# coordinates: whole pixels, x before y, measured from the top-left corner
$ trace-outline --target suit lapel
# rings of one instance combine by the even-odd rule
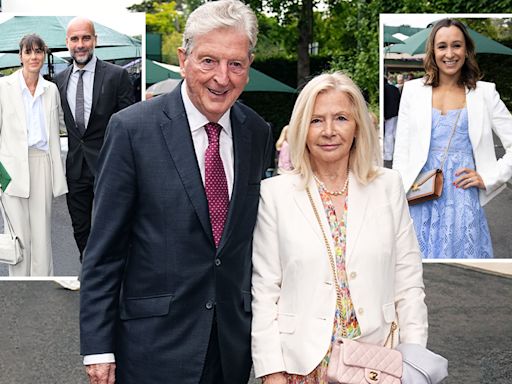
[[[366,210],[367,210],[369,194],[365,189],[368,188],[360,184],[351,172],[349,174],[349,193],[347,205],[348,207],[346,227],[346,258],[347,262],[352,256],[366,218]]]
[[[94,76],[93,87],[93,97],[91,109],[88,126],[89,126],[94,115],[101,92],[103,81],[105,74],[105,69],[104,71],[105,64],[101,60],[97,59]],[[87,134],[87,129],[86,132]]]
[[[209,236],[213,245],[213,237],[209,217],[207,201],[196,157],[193,143],[187,117],[183,105],[181,96],[180,85],[178,85],[174,91],[167,95],[162,96],[163,112],[164,116],[160,125],[169,152],[179,175],[181,181],[192,204],[196,212],[203,229]]]
[[[67,98],[67,91],[68,87],[69,79],[71,75],[73,67],[73,65],[70,65],[65,71],[65,81],[61,82],[59,88],[59,92],[61,96],[61,103],[63,107],[64,113],[70,117],[74,124],[74,120],[72,112],[71,112]]]
[[[248,178],[250,173],[250,163],[252,135],[250,130],[245,123],[247,117],[235,103],[231,110],[231,121],[233,141],[234,163],[234,182],[232,194],[230,201],[228,214],[220,244],[218,249],[219,253],[230,237],[237,221],[237,214],[243,211],[243,204],[246,198],[248,182]]]

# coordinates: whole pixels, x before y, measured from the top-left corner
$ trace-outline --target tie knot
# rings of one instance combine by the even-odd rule
[[[208,141],[211,142],[212,140],[217,141],[218,141],[220,133],[222,129],[222,126],[218,124],[213,122],[210,122],[205,125],[205,129],[208,137]]]
[[[83,76],[85,72],[86,71],[82,69],[77,72],[79,72],[79,76],[80,78],[83,77]]]

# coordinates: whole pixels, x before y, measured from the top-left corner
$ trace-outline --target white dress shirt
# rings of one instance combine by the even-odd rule
[[[48,136],[45,127],[45,119],[42,98],[44,91],[42,84],[42,76],[40,75],[34,94],[32,95],[26,84],[26,83],[21,70],[19,73],[20,83],[24,106],[26,123],[27,129],[28,147],[38,149],[44,151],[48,151]]]
[[[200,170],[202,179],[204,186],[205,180],[205,153],[208,146],[208,137],[204,127],[209,121],[193,104],[188,95],[186,85],[186,81],[184,81],[181,87],[182,97],[194,145],[196,156]],[[220,149],[219,149],[225,172],[227,181],[229,197],[231,198],[233,188],[234,174],[234,162],[233,149],[232,130],[230,120],[230,109],[216,122],[222,126],[219,141]]]
[[[72,72],[69,78],[67,92],[67,100],[74,119],[76,120],[75,114],[76,104],[76,98],[77,86],[79,78],[79,71],[84,69],[83,79],[84,101],[84,118],[85,128],[87,128],[92,107],[94,78],[97,59],[94,55],[91,60],[82,68],[79,68],[74,62]]]
[[[200,170],[203,186],[205,182],[205,152],[208,146],[208,137],[204,127],[209,121],[193,104],[187,93],[186,86],[186,81],[183,81],[181,91],[182,97],[193,141],[196,156]],[[220,154],[223,164],[227,181],[229,197],[231,198],[233,188],[234,174],[234,160],[233,151],[232,130],[230,120],[230,109],[217,121],[222,127],[219,140],[220,146]],[[113,353],[104,353],[84,356],[84,365],[103,363],[111,363],[115,362],[115,357]],[[68,99],[69,97],[69,85],[68,87]]]

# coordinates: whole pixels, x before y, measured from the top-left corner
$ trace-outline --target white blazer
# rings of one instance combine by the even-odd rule
[[[310,373],[321,361],[327,352],[331,340],[336,302],[336,291],[323,236],[299,175],[287,174],[262,181],[260,203],[253,245],[252,308],[253,312],[252,333],[252,354],[256,377],[280,371],[303,375]],[[361,341],[383,345],[393,321],[397,321],[400,329],[399,339],[404,342],[427,345],[427,309],[425,304],[421,257],[398,172],[381,168],[380,175],[366,186],[359,184],[350,172],[347,220],[346,268],[351,296],[362,333]],[[316,184],[312,179],[309,186],[332,250],[334,249],[331,233]]]
[[[5,192],[7,195],[25,198],[29,198],[30,182],[28,156],[28,136],[25,113],[18,71],[9,76],[0,78],[0,160],[10,175],[12,179]],[[59,93],[56,85],[41,78],[44,91],[42,97],[51,163],[52,190],[55,197],[68,192],[61,156],[59,129],[65,129]]]
[[[506,182],[512,177],[512,116],[500,98],[493,83],[479,81],[476,88],[466,92],[466,105],[468,113],[468,130],[476,166],[476,170],[482,178],[486,189],[480,191],[480,202],[482,206],[502,191]],[[396,135],[395,148],[393,160],[393,168],[399,171],[403,180],[404,190],[408,190],[420,172],[427,160],[430,145],[432,118],[432,87],[423,84],[423,78],[405,82],[401,98]],[[492,135],[492,130],[499,136],[505,150],[505,155],[497,161]]]

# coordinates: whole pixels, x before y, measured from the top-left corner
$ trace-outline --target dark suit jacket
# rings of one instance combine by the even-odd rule
[[[226,383],[247,383],[251,364],[250,347],[252,234],[256,218],[261,178],[270,160],[272,138],[269,126],[250,108],[237,103],[231,109],[235,169],[234,184],[226,225],[218,250],[214,245],[205,193],[181,96],[179,85],[172,93],[133,105],[112,117],[100,157],[96,182],[92,229],[84,257],[81,285],[81,353],[85,355],[114,352],[117,364],[116,378],[120,383],[149,384],[167,383],[198,384],[209,341],[215,303],[221,357]]]
[[[68,81],[73,69],[72,65],[55,76],[55,81],[59,89],[66,127],[68,132],[68,153],[66,163],[66,174],[68,178],[77,180],[81,176],[82,163],[85,159],[91,171],[95,175],[97,159],[102,146],[107,125],[111,116],[115,113],[134,103],[133,87],[126,70],[116,65],[98,59],[96,64],[94,77],[92,106],[86,133],[82,136],[77,127],[67,100],[67,93]]]

